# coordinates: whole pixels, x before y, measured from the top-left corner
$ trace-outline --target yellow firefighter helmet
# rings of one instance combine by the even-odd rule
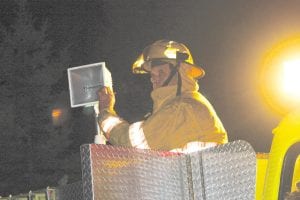
[[[198,79],[205,75],[205,71],[199,66],[195,65],[191,54],[188,48],[183,44],[175,41],[165,40],[158,40],[144,49],[142,53],[134,63],[132,67],[133,73],[137,74],[144,73],[148,73],[151,69],[151,63],[154,61],[164,61],[170,63],[172,63],[175,67],[177,62],[183,62],[187,64],[190,68],[187,73],[193,78]]]

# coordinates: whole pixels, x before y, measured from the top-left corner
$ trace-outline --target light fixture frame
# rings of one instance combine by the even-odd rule
[[[98,98],[97,91],[104,86],[108,87],[112,87],[112,80],[110,71],[106,67],[105,62],[99,62],[97,63],[89,64],[75,67],[67,68],[69,85],[70,103],[72,108],[77,107],[85,106],[86,107],[93,106],[98,103]]]

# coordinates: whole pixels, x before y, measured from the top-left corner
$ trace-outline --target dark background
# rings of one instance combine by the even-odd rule
[[[151,88],[148,75],[131,75],[131,65],[145,46],[159,39],[169,39],[185,43],[190,49],[196,63],[202,65],[207,75],[199,81],[201,91],[213,104],[227,131],[230,141],[241,139],[249,142],[257,152],[269,152],[272,138],[272,129],[276,127],[282,117],[269,110],[262,99],[257,86],[258,74],[263,56],[276,42],[300,32],[300,2],[290,0],[243,1],[231,0],[222,1],[200,0],[164,0],[160,1],[152,0],[66,0],[62,1],[54,0],[49,1],[37,0],[19,1],[0,0],[0,29],[1,107],[0,132],[1,136],[0,179],[0,195],[15,194],[79,180],[81,175],[80,169],[79,146],[84,143],[92,143],[95,132],[93,108],[70,108],[68,89],[67,68],[104,61],[112,74],[117,101],[116,109],[120,116],[131,122],[138,120],[152,108],[150,97]],[[62,116],[55,121],[50,115],[53,109],[62,109]]]

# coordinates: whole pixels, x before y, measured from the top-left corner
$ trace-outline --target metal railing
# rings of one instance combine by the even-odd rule
[[[0,200],[99,200],[103,199],[108,200],[130,200],[135,199],[150,200],[154,199],[165,200],[213,200],[217,199],[222,200],[234,199],[253,200],[255,196],[256,156],[255,152],[248,142],[242,141],[237,141],[189,154],[181,154],[168,152],[108,146],[108,145],[87,144],[81,146],[82,177],[82,181],[77,182],[54,188],[48,187],[44,190],[32,191],[26,194],[0,198]]]

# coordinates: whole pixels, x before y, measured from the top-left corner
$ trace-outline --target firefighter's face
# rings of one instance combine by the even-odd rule
[[[164,82],[166,81],[169,76],[171,72],[170,67],[169,69],[169,64],[165,63],[167,64],[158,65],[154,67],[151,68],[151,73],[150,71],[151,78],[151,82],[154,90],[163,86]]]

